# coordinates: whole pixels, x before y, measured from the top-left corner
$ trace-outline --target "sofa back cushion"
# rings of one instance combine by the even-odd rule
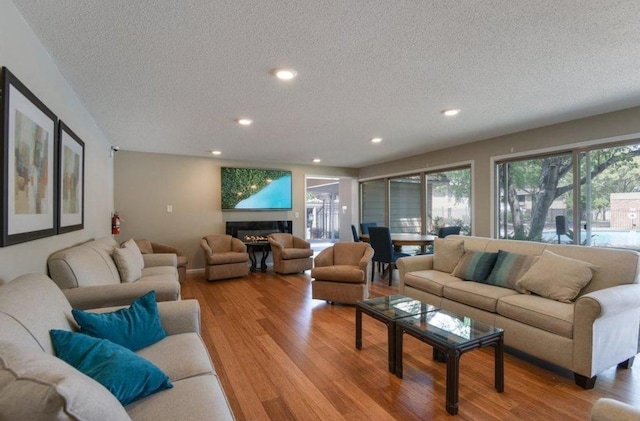
[[[99,419],[112,420],[130,420],[124,408],[110,392],[98,383],[57,358],[41,351],[7,342],[0,342],[0,420],[95,420]]]
[[[342,243],[335,243],[333,246],[333,265],[351,265],[358,266],[366,251],[371,246],[367,243],[361,242],[353,243],[346,242]]]
[[[293,248],[294,246],[294,239],[292,234],[286,233],[273,233],[267,236],[283,246],[285,248]]]
[[[51,255],[47,262],[50,276],[59,287],[64,289],[95,285],[112,284],[117,284],[121,282],[118,270],[112,257],[113,250],[119,247],[118,243],[111,237],[106,237],[56,252]]]
[[[72,317],[70,304],[60,289],[47,276],[40,274],[29,274],[21,276],[6,284],[0,286],[0,312],[16,320],[37,342],[40,349],[52,355],[53,350],[49,334],[49,329],[72,330],[76,328]],[[2,339],[13,339],[13,336],[6,336],[2,333]]]
[[[638,274],[640,259],[640,253],[630,250],[612,249],[571,245],[548,245],[546,249],[559,255],[588,262],[598,267],[591,280],[581,291],[579,296],[595,291],[614,286],[634,283],[638,283]]]
[[[434,244],[433,269],[447,273],[452,273],[463,255],[465,251],[464,240],[460,238],[454,239],[452,235],[448,238],[442,239],[436,237]]]

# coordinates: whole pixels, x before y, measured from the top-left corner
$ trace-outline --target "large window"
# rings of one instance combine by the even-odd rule
[[[421,177],[418,175],[393,178],[389,180],[389,186],[390,196],[389,204],[390,222],[389,226],[392,233],[421,233],[422,218],[421,203],[421,192],[422,188]]]
[[[428,227],[427,232],[437,234],[439,228],[447,226],[460,226],[462,234],[470,235],[471,231],[471,172],[470,167],[433,173],[426,174],[426,204]]]
[[[499,238],[521,239],[548,242],[569,243],[607,247],[624,247],[640,249],[640,236],[637,231],[640,212],[640,142],[610,147],[568,151],[556,154],[496,163],[497,185],[497,221]]]
[[[368,181],[360,183],[361,195],[361,222],[374,222],[381,226],[389,226],[392,233],[428,233],[437,234],[438,228],[446,226],[461,226],[461,234],[471,234],[471,167],[465,167],[443,171],[405,175],[391,178]]]

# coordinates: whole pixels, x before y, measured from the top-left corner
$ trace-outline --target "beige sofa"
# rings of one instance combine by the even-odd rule
[[[613,366],[630,367],[638,350],[638,336],[640,324],[640,287],[638,283],[640,255],[635,251],[484,238],[474,237],[450,236],[440,241],[464,241],[464,250],[495,252],[502,250],[523,255],[540,256],[546,251],[595,265],[592,278],[571,302],[563,302],[533,294],[523,294],[513,289],[460,279],[450,273],[434,270],[434,260],[438,260],[438,242],[434,254],[401,258],[398,262],[400,274],[399,293],[421,300],[425,302],[505,329],[505,345],[574,372],[576,383],[584,388],[593,388],[598,373]],[[552,278],[562,271],[562,267],[552,267],[547,271]]]
[[[0,399],[0,420],[41,420],[48,419],[71,420],[234,420],[233,415],[200,334],[200,309],[197,300],[187,300],[157,303],[162,325],[168,336],[155,344],[139,350],[137,354],[150,361],[169,376],[174,388],[161,391],[124,406],[103,386],[55,357],[49,333],[51,329],[74,331],[77,327],[72,317],[70,304],[57,286],[46,275],[33,274],[22,276],[0,287]]]
[[[131,282],[123,282],[119,269],[113,257],[115,249],[121,247],[113,237],[105,237],[90,241],[53,253],[48,259],[49,276],[60,288],[71,304],[73,308],[84,309],[124,305],[128,305],[136,298],[154,289],[157,301],[171,301],[180,299],[180,286],[176,266],[178,257],[174,254],[141,254],[145,266],[141,271],[141,277]]]

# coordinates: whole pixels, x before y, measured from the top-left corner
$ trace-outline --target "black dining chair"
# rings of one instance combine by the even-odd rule
[[[448,226],[450,227],[445,227],[439,228],[438,233],[438,238],[444,238],[448,236],[449,235],[459,235],[461,230],[461,226]]]
[[[369,233],[369,228],[372,227],[376,227],[377,225],[377,223],[373,222],[369,222],[367,223],[361,223],[360,226],[361,234],[366,235],[370,234]]]
[[[369,227],[369,235],[370,243],[374,250],[374,254],[372,262],[377,262],[383,268],[386,263],[389,277],[389,287],[392,283],[392,274],[393,270],[396,266],[396,261],[398,258],[410,256],[408,254],[397,252],[395,252],[391,237],[390,231],[388,227]],[[381,270],[381,280],[384,280],[384,270]],[[372,265],[372,279],[373,281],[374,269],[374,265]]]
[[[361,241],[360,237],[357,232],[356,226],[352,224],[351,227],[353,238],[354,242],[359,242]]]

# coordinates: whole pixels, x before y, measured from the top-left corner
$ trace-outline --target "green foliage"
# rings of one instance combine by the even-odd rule
[[[222,168],[221,173],[222,209],[233,209],[241,201],[257,193],[269,184],[273,180],[289,175],[289,171],[242,168]]]

